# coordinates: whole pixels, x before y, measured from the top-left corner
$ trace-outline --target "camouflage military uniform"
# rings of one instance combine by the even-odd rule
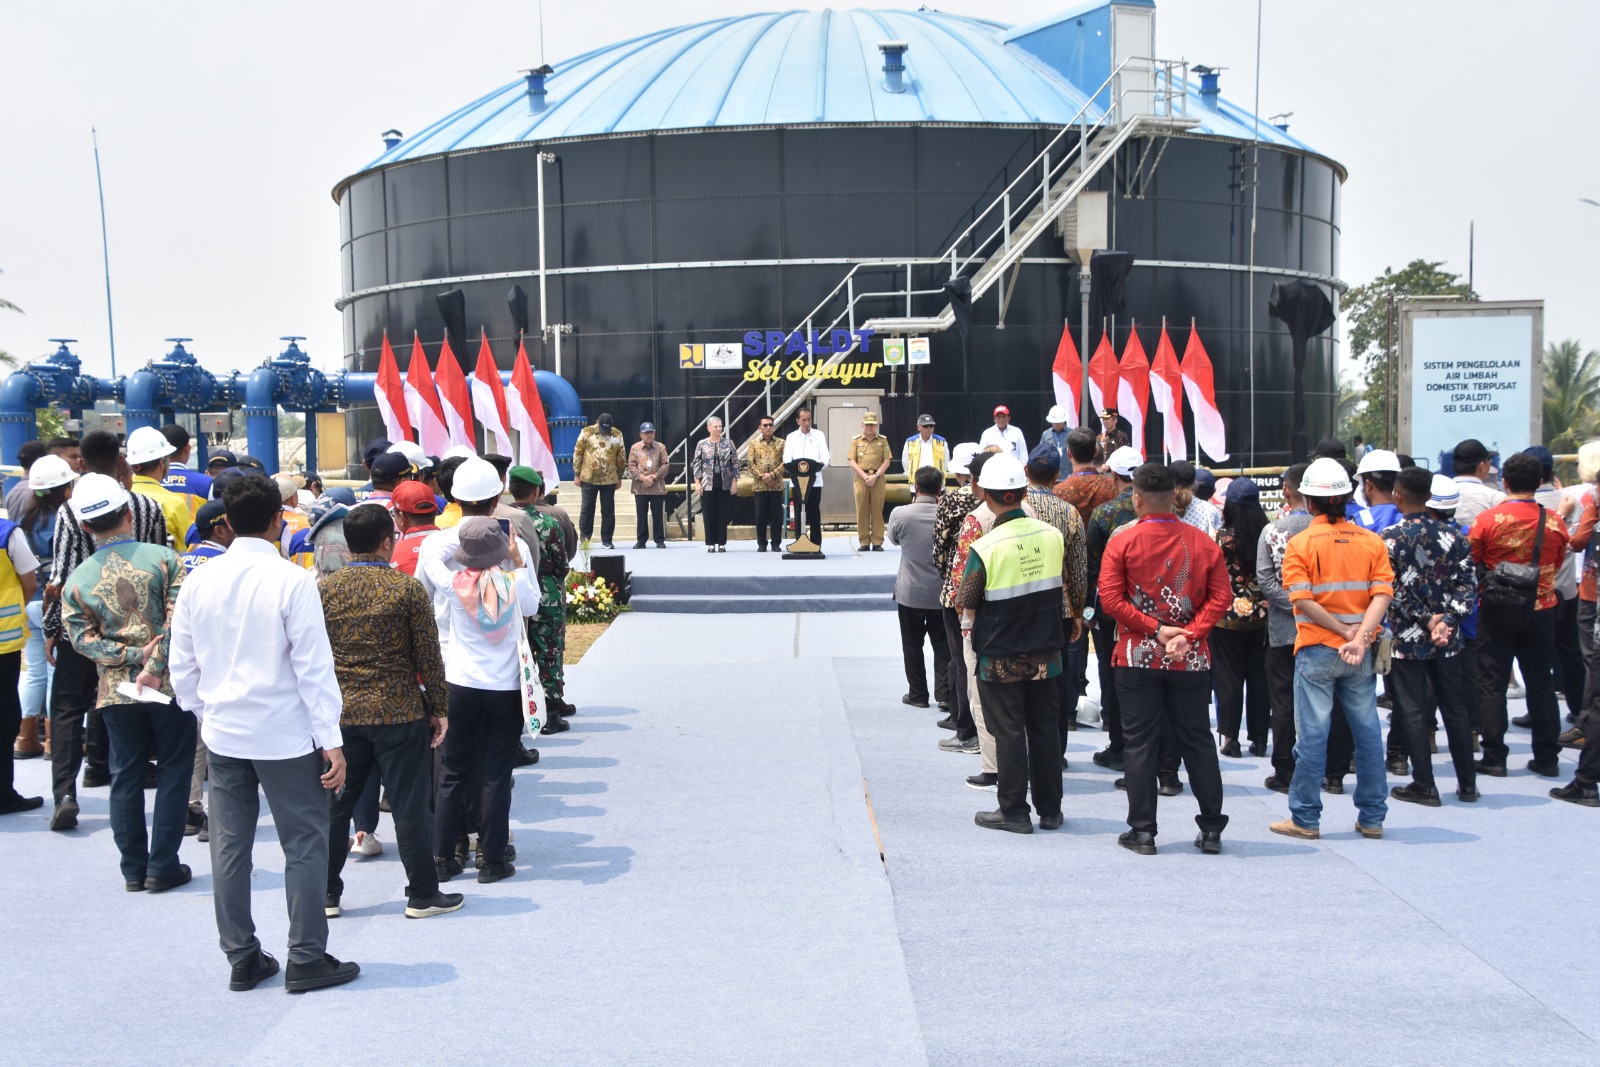
[[[540,552],[539,583],[541,594],[540,609],[528,621],[530,645],[542,679],[542,686],[548,702],[557,709],[564,704],[564,655],[566,640],[566,617],[564,597],[565,580],[569,569],[560,525],[555,517],[530,506],[526,509],[537,531]]]
[[[858,473],[854,480],[854,491],[857,514],[858,540],[862,549],[870,547],[881,550],[885,532],[884,509],[887,486],[886,477],[893,453],[886,438],[879,434],[869,439],[864,435],[857,435],[851,440],[847,458],[867,473],[877,475],[875,482],[869,487]]]

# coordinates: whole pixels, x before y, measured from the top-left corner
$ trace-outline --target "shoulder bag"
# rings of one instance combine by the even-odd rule
[[[1501,630],[1521,630],[1529,623],[1536,606],[1540,573],[1540,561],[1545,530],[1545,508],[1539,504],[1538,519],[1531,560],[1527,563],[1501,562],[1485,574],[1481,583],[1480,604],[1483,618]]]

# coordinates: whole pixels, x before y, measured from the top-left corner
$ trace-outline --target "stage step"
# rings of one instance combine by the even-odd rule
[[[771,575],[633,575],[631,607],[638,611],[706,614],[865,611],[893,611],[894,574],[847,575],[814,573]],[[794,567],[826,567],[826,562],[792,561]]]
[[[865,612],[894,611],[896,606],[889,593],[820,593],[793,595],[711,594],[635,594],[629,604],[635,611],[659,613],[724,614],[827,612]]]

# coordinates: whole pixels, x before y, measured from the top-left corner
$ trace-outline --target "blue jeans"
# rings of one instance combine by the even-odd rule
[[[42,601],[34,600],[26,604],[25,611],[29,635],[23,650],[24,671],[19,682],[19,696],[23,717],[48,715],[48,690],[54,671],[45,658],[45,643],[42,625]]]
[[[178,874],[178,852],[182,841],[197,733],[196,717],[172,704],[134,703],[106,705],[101,710],[111,744],[109,814],[113,837],[121,855],[121,869],[127,882],[148,877],[165,878]],[[144,784],[148,756],[153,752],[156,761],[158,782],[153,801],[149,836],[146,835]]]
[[[1322,808],[1321,785],[1325,772],[1330,722],[1336,697],[1349,723],[1354,742],[1357,777],[1354,799],[1361,824],[1370,827],[1382,827],[1387,811],[1387,789],[1384,742],[1376,702],[1376,687],[1369,651],[1360,664],[1352,666],[1341,660],[1336,650],[1327,646],[1310,646],[1296,653],[1294,678],[1296,741],[1294,746],[1295,766],[1289,792],[1289,807],[1294,823],[1308,829],[1319,829]]]

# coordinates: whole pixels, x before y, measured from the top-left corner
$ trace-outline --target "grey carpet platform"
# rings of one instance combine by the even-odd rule
[[[8,1064],[397,1064],[483,1060],[591,1064],[1592,1064],[1600,1060],[1600,929],[1590,920],[1600,813],[1548,800],[1548,782],[1525,774],[1483,781],[1483,803],[1423,810],[1394,803],[1382,842],[1357,838],[1349,796],[1329,799],[1321,842],[1295,842],[1268,833],[1285,799],[1261,789],[1265,760],[1223,760],[1231,822],[1221,857],[1193,850],[1193,798],[1163,800],[1159,856],[1139,857],[1115,847],[1126,802],[1088,758],[1104,734],[1075,734],[1063,831],[1022,837],[977,829],[970,819],[994,797],[963,786],[977,759],[937,750],[936,712],[905,707],[893,617],[874,614],[625,615],[569,676],[580,711],[570,733],[541,741],[542,763],[518,772],[512,817],[520,859],[516,877],[488,887],[457,879],[469,902],[461,913],[418,922],[401,917],[403,880],[387,815],[380,830],[389,852],[347,866],[346,916],[333,922],[331,952],[363,963],[363,978],[337,991],[285,997],[280,978],[249,994],[229,993],[212,920],[206,850],[186,842],[195,884],[161,896],[123,893],[105,817],[105,790],[84,791],[84,828],[71,836],[48,833],[44,814],[0,818],[0,841],[15,903],[0,921],[12,1024],[2,1061]],[[282,867],[265,817],[258,849],[256,913],[265,945],[283,955]],[[42,791],[46,769],[37,760],[18,765],[24,789]]]
[[[667,549],[628,550],[625,565],[632,571],[633,609],[640,612],[692,614],[747,614],[785,612],[821,613],[895,611],[892,595],[899,558],[899,549],[889,545],[880,553],[858,553],[854,536],[824,538],[822,560],[784,559],[782,553],[758,552],[754,541],[730,542],[725,553],[710,554],[697,542],[669,542]]]

